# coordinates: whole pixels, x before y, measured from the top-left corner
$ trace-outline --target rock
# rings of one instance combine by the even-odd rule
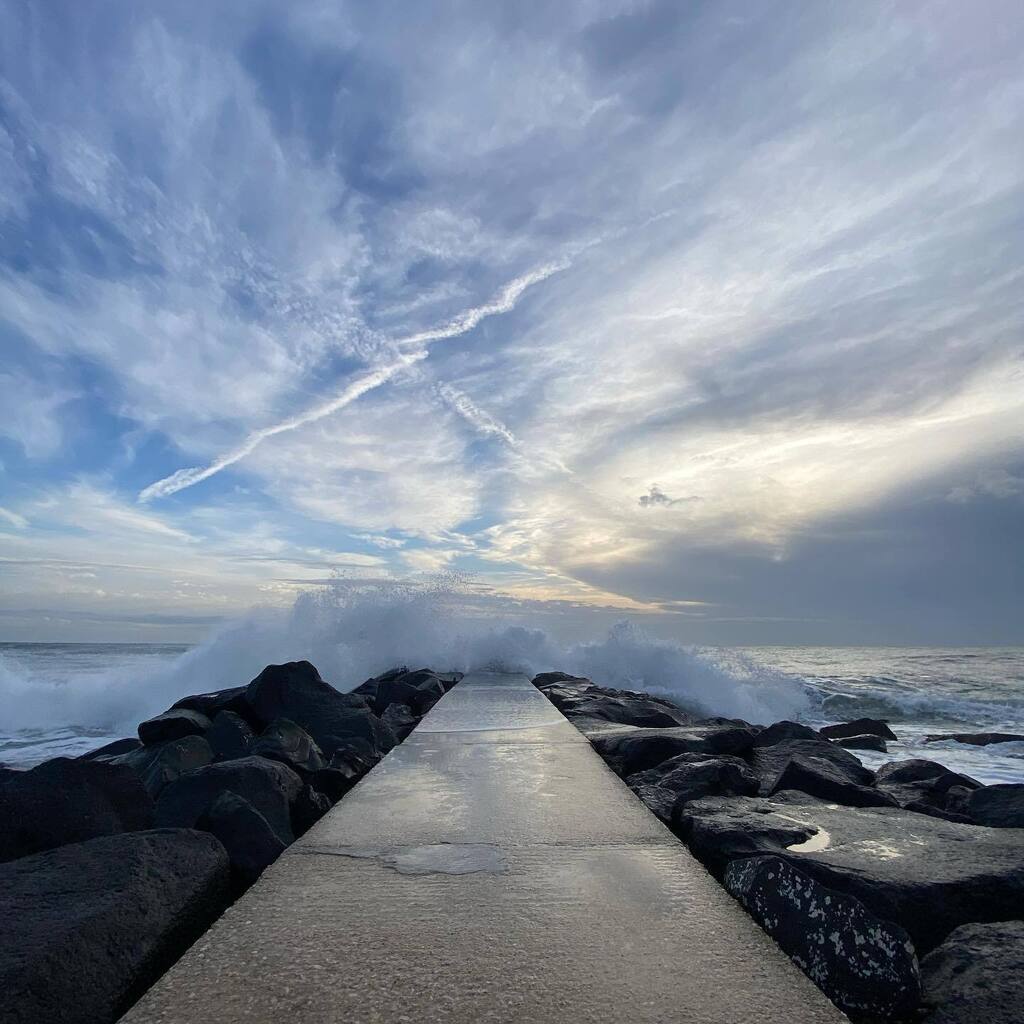
[[[821,737],[814,729],[796,722],[788,721],[781,721],[772,724],[758,733],[753,745],[757,747],[765,747],[772,746],[784,741],[799,739],[805,739],[820,741]]]
[[[1019,734],[990,732],[984,733],[934,734],[926,736],[924,742],[954,741],[959,743],[980,746],[1011,742],[1024,742],[1024,735]]]
[[[674,756],[684,753],[699,753],[709,755],[734,755],[743,753],[751,744],[754,734],[751,730],[740,727],[692,726],[660,729],[649,729],[634,727],[622,727],[589,735],[593,747],[619,775],[626,776],[650,769]]]
[[[784,790],[796,790],[825,800],[856,807],[897,806],[896,800],[891,796],[872,787],[851,782],[847,774],[835,763],[825,758],[799,755],[790,758],[785,767],[768,790],[768,796]]]
[[[140,739],[144,745],[153,745],[191,735],[202,735],[212,724],[207,716],[197,711],[185,708],[171,710],[139,724],[138,729]]]
[[[247,686],[243,685],[215,691],[186,696],[174,703],[171,710],[183,708],[194,710],[212,720],[220,711],[230,711],[239,715],[255,728],[261,728],[265,723],[260,721],[246,699]]]
[[[420,719],[407,704],[395,703],[389,705],[381,718],[394,734],[399,742],[403,741],[415,728]]]
[[[27,771],[15,772],[0,778],[0,861],[6,861],[96,837],[150,828],[153,821],[153,802],[137,775],[130,768],[101,761],[56,758]]]
[[[860,718],[849,722],[824,726],[819,730],[822,736],[833,739],[869,734],[888,740],[897,740],[898,738],[885,721],[868,718]]]
[[[882,1018],[906,1016],[916,1008],[920,994],[920,976],[913,946],[906,930],[871,913],[858,899],[827,888],[779,857],[753,857],[731,862],[725,873],[725,886],[790,957],[840,1009],[849,1014]]]
[[[1004,921],[995,923],[970,923],[954,929],[943,943],[922,959],[923,1008],[928,1012],[925,1024],[1017,1024],[1024,1019],[1024,921]]]
[[[215,715],[205,737],[212,749],[215,760],[230,760],[242,758],[248,755],[255,740],[255,733],[247,721],[238,713],[228,710],[222,710]]]
[[[0,866],[0,986],[3,1024],[99,1024],[116,1020],[221,912],[230,897],[228,857],[215,837],[189,830],[160,830],[101,837],[35,855]]]
[[[360,750],[349,748],[336,751],[327,767],[316,773],[311,780],[313,787],[323,793],[333,802],[337,802],[346,793],[373,767],[376,761],[365,756]]]
[[[968,793],[981,784],[967,776],[956,773],[935,762],[919,759],[898,762],[889,762],[877,770],[877,788],[893,797],[899,805],[908,809],[953,821],[969,822],[964,801],[960,800],[953,791],[963,789]]]
[[[320,678],[319,673],[309,662],[302,661],[267,667],[249,684],[246,699],[255,712],[267,724],[277,718],[286,718],[305,729],[329,758],[339,747],[360,746],[366,755],[373,757],[387,752],[396,742],[394,735],[367,706],[362,696],[341,693]]]
[[[303,782],[292,769],[281,763],[254,756],[241,759],[215,763],[186,773],[165,788],[157,801],[155,819],[159,827],[194,827],[211,804],[224,792],[232,792],[246,800],[265,818],[280,840],[287,846],[294,838],[290,821],[290,806],[302,788]]]
[[[757,746],[750,752],[749,760],[755,773],[761,780],[763,793],[768,794],[780,788],[777,783],[791,760],[798,757],[815,763],[825,761],[848,783],[858,786],[872,786],[875,780],[874,773],[864,767],[855,756],[830,741],[818,738],[785,739],[767,746]]]
[[[649,770],[631,775],[626,780],[630,787],[658,817],[667,823],[672,823],[674,808],[689,801],[711,795],[756,795],[759,790],[759,782],[742,759],[728,756],[713,757],[705,754],[685,753],[668,760]]]
[[[585,685],[592,685],[591,680],[584,677],[578,677],[562,672],[556,672],[540,673],[532,679],[532,684],[537,688],[542,689],[560,683],[568,682]]]
[[[648,728],[669,727],[692,724],[693,717],[681,710],[666,707],[664,703],[639,696],[621,697],[592,692],[562,700],[557,705],[560,711],[571,720],[584,719],[596,724],[610,723]]]
[[[975,789],[968,798],[966,804],[966,812],[971,819],[979,824],[995,828],[1024,828],[1024,784],[996,784]]]
[[[152,746],[145,746],[113,759],[113,763],[126,765],[136,772],[151,797],[155,800],[166,785],[174,781],[186,772],[210,764],[213,759],[213,752],[205,736],[191,735]]]
[[[452,689],[459,682],[464,678],[464,673],[458,671],[443,673],[436,673],[441,682],[446,692]]]
[[[371,707],[376,714],[383,715],[388,707],[394,704],[403,704],[411,708],[416,715],[421,716],[446,693],[444,685],[435,673],[424,669],[385,677],[378,680],[371,702]]]
[[[198,828],[210,833],[218,839],[227,852],[232,868],[245,885],[251,885],[262,873],[285,849],[286,845],[264,817],[245,799],[230,791],[221,793],[203,813],[197,824]]]
[[[113,741],[105,745],[78,756],[77,760],[87,760],[108,759],[137,749],[142,746],[141,741],[133,737]]]
[[[314,773],[327,765],[322,752],[310,735],[294,722],[284,718],[278,718],[272,722],[254,742],[251,752],[256,755],[283,763],[300,773]]]
[[[305,785],[292,805],[292,823],[294,832],[297,837],[301,836],[331,809],[332,803],[329,798],[309,785]]]
[[[839,808],[790,791],[769,799],[748,797],[708,797],[680,807],[677,829],[697,857],[720,876],[730,860],[762,853],[780,856],[823,885],[857,897],[873,914],[905,927],[920,955],[937,946],[953,928],[968,922],[1024,917],[1024,830],[990,829],[950,822],[898,808]]]
[[[880,737],[872,734],[864,734],[837,738],[832,741],[846,749],[860,749],[886,753],[887,749],[886,741]]]

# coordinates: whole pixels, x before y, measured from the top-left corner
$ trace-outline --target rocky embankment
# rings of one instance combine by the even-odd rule
[[[894,734],[886,723],[867,719],[815,729],[790,721],[764,727],[739,720],[696,717],[665,698],[604,688],[562,673],[545,673],[533,682],[589,739],[598,753],[835,1003],[855,1020],[913,1020],[928,1024],[1016,1024],[1024,1018],[1024,785],[985,785],[929,760],[893,761],[872,772],[850,750],[882,750]],[[964,742],[999,742],[987,734]]]
[[[325,681],[308,661],[269,666],[248,685],[185,697],[166,712],[138,725],[138,738],[123,739],[76,759],[56,758],[24,773],[0,768],[0,1024],[103,1024],[114,1021],[297,836],[301,835],[412,729],[461,675],[396,669],[343,694]]]

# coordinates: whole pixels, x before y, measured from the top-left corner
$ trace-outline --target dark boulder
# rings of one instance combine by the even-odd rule
[[[171,710],[139,724],[138,731],[140,740],[146,745],[153,745],[191,735],[202,735],[211,725],[210,719],[205,715],[192,709],[180,708]]]
[[[264,817],[245,799],[230,791],[224,791],[205,809],[196,826],[215,836],[226,850],[232,867],[239,879],[246,885],[252,884],[262,873],[285,849],[286,845]]]
[[[787,790],[796,790],[824,800],[855,807],[897,806],[897,802],[892,796],[869,786],[852,782],[845,771],[829,759],[798,754],[791,757],[768,791],[768,795]]]
[[[656,729],[621,727],[588,735],[594,748],[619,775],[626,776],[650,769],[674,756],[684,753],[699,753],[709,755],[737,755],[747,751],[754,739],[753,730],[743,727],[693,726]]]
[[[822,736],[833,739],[862,735],[874,735],[887,740],[897,740],[898,738],[885,721],[868,718],[860,718],[849,722],[824,726],[819,730]]]
[[[457,671],[451,672],[441,672],[437,674],[446,692],[452,689],[459,682],[464,678],[464,673]]]
[[[294,802],[291,809],[294,834],[298,837],[305,833],[331,809],[333,803],[326,795],[310,786],[305,785]]]
[[[791,761],[795,758],[809,759],[813,762],[825,761],[848,783],[858,786],[872,786],[875,780],[874,773],[863,766],[856,756],[827,740],[816,738],[785,739],[767,746],[755,746],[748,758],[755,773],[761,780],[763,793],[770,793],[779,788],[777,783]]]
[[[759,782],[742,759],[737,757],[684,753],[670,759],[649,770],[631,775],[626,780],[628,785],[657,816],[667,823],[672,823],[674,808],[689,801],[713,795],[756,795],[759,790]]]
[[[730,860],[759,853],[777,854],[823,885],[857,897],[873,914],[906,928],[920,954],[934,948],[955,927],[971,921],[988,921],[1024,917],[1024,830],[978,828],[896,808],[841,808],[790,791],[771,798],[707,798],[689,803],[680,809],[678,829],[692,850],[712,871],[721,874]]]
[[[287,846],[294,838],[290,821],[290,807],[302,788],[303,782],[292,769],[281,763],[254,756],[237,760],[215,763],[186,773],[164,789],[157,802],[155,819],[159,827],[194,827],[211,804],[224,792],[232,792],[246,800],[265,818],[280,840]]]
[[[114,759],[112,763],[128,766],[139,776],[151,797],[155,800],[166,785],[174,781],[186,772],[210,764],[213,759],[213,752],[205,736],[191,735],[152,746],[144,746]]]
[[[960,926],[949,934],[944,942],[921,961],[923,992],[922,1001],[926,1024],[1018,1024],[1024,1020],[1024,921],[1006,921],[993,923],[973,923]]]
[[[389,706],[396,704],[409,706],[416,715],[421,716],[444,696],[445,688],[440,678],[433,672],[423,669],[377,680],[377,685],[371,701],[371,707],[376,714],[383,715]]]
[[[150,828],[153,821],[153,802],[137,775],[130,768],[101,761],[56,758],[27,771],[10,773],[0,779],[0,862],[96,837]]]
[[[1024,784],[996,784],[975,789],[968,798],[966,804],[966,812],[971,819],[979,824],[995,828],[1024,828]]]
[[[367,757],[362,751],[354,748],[344,748],[335,752],[328,766],[316,773],[311,780],[313,787],[323,793],[333,802],[337,802],[346,793],[377,763],[375,759]]]
[[[96,838],[0,865],[0,1016],[5,1024],[99,1024],[116,1020],[222,911],[230,896],[228,857],[216,838],[190,830],[160,830]]]
[[[915,783],[933,780],[943,777],[953,777],[957,779],[966,779],[966,776],[961,776],[937,762],[924,759],[908,759],[899,761],[887,762],[877,769],[876,776],[878,785]],[[976,788],[980,783],[970,780]]]
[[[554,671],[539,674],[532,679],[532,684],[540,690],[553,685],[567,682],[579,684],[591,685],[591,680],[584,677],[578,677],[562,672]]]
[[[260,721],[246,699],[247,685],[242,685],[214,691],[186,696],[175,702],[171,710],[183,708],[199,712],[212,720],[220,711],[231,711],[246,719],[255,728],[261,728],[265,723]]]
[[[608,723],[648,728],[661,728],[692,724],[693,717],[680,709],[670,707],[660,700],[652,700],[642,695],[618,696],[590,692],[557,701],[556,705],[562,713],[572,720],[583,719],[595,724]]]
[[[399,742],[403,741],[415,728],[420,719],[407,704],[393,703],[387,707],[382,717],[383,721],[394,734]]]
[[[283,763],[300,773],[314,773],[327,765],[322,752],[310,735],[295,723],[285,718],[279,718],[272,721],[252,745],[250,753]]]
[[[141,741],[133,736],[113,741],[100,747],[79,756],[77,760],[98,760],[109,759],[142,747]]]
[[[379,756],[391,749],[396,741],[393,733],[366,705],[365,699],[361,695],[343,694],[320,678],[316,668],[307,661],[268,666],[249,684],[246,700],[263,721],[268,723],[277,718],[286,718],[304,728],[328,757],[341,747],[360,746],[368,756]]]
[[[803,739],[818,741],[822,738],[814,729],[799,723],[784,720],[770,725],[759,732],[754,742],[754,747],[769,747],[785,741]]]
[[[752,857],[732,862],[725,871],[725,886],[790,957],[842,1011],[857,1017],[904,1017],[916,1008],[920,994],[920,976],[913,946],[905,929],[872,913],[856,898],[826,887],[779,857]]]
[[[846,749],[861,750],[867,750],[884,753],[888,750],[886,741],[880,737],[872,734],[862,734],[853,736],[835,738],[833,742]]]
[[[1011,742],[1024,742],[1024,735],[1020,734],[991,732],[981,733],[932,734],[925,737],[925,742],[953,741],[964,744],[979,746]]]
[[[215,715],[205,737],[213,752],[214,760],[232,760],[242,758],[248,755],[255,740],[255,733],[249,723],[238,713],[228,710],[222,710]]]
[[[899,805],[907,809],[953,821],[971,822],[964,805],[957,795],[962,790],[970,791],[981,786],[977,781],[934,762],[918,759],[899,762],[890,762],[878,769],[876,785],[878,789],[893,797]]]

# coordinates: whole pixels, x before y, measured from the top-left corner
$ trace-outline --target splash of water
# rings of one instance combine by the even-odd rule
[[[670,696],[695,712],[767,721],[798,715],[807,709],[807,697],[800,679],[752,663],[723,665],[710,654],[652,639],[631,624],[619,623],[600,639],[566,644],[535,624],[502,625],[495,602],[468,594],[455,583],[439,582],[432,586],[349,589],[341,586],[302,593],[288,612],[254,611],[222,627],[204,643],[172,660],[76,674],[68,678],[41,678],[0,665],[0,726],[5,730],[61,726],[132,731],[137,721],[163,710],[182,695],[247,683],[267,664],[302,659],[313,661],[323,676],[343,691],[396,664],[464,670],[475,668],[534,673],[556,669],[586,676],[603,685],[648,690]]]

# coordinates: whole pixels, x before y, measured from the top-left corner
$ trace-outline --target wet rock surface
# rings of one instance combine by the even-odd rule
[[[142,781],[151,797],[155,800],[166,786],[180,777],[184,773],[210,764],[215,756],[205,736],[187,735],[179,739],[142,747],[111,759],[111,763],[127,766],[133,770]]]
[[[668,823],[673,822],[675,809],[690,801],[713,795],[756,795],[759,791],[759,781],[742,758],[730,756],[715,756],[696,753],[682,753],[648,770],[631,775],[625,781],[659,818]]]
[[[823,726],[819,731],[822,736],[833,739],[850,737],[862,735],[871,735],[888,740],[898,740],[897,736],[885,721],[868,718],[860,718],[849,722]]]
[[[209,729],[211,722],[207,716],[196,710],[185,708],[179,708],[170,710],[139,724],[138,729],[139,737],[143,744],[150,745],[181,738],[191,735],[201,735]]]
[[[977,823],[997,828],[1024,828],[1024,784],[999,784],[974,789],[966,799],[966,814]]]
[[[725,886],[800,967],[843,1010],[851,1015],[879,1017],[904,1016],[914,1010],[920,998],[920,976],[913,945],[904,929],[871,913],[858,899],[825,887],[787,861],[774,857],[752,857],[731,862],[725,874]]]
[[[190,830],[156,830],[101,837],[22,858],[0,866],[0,1015],[6,1024],[93,1024],[116,1020],[138,996],[221,911],[230,899],[228,858],[220,842],[213,836]]]
[[[246,719],[237,713],[229,710],[222,710],[213,717],[211,728],[204,734],[216,760],[231,760],[247,756],[251,750],[256,734]]]
[[[1012,733],[986,732],[988,733],[967,733],[933,734],[925,737],[925,742],[931,742],[952,741],[970,745],[983,746],[993,744],[1012,742],[1024,742],[1024,735]]]
[[[964,925],[954,930],[943,943],[924,958],[920,965],[923,987],[923,1004],[926,1024],[1017,1024],[1024,1019],[1024,920]]]
[[[326,760],[320,748],[309,734],[295,723],[287,719],[281,718],[272,722],[254,742],[251,748],[251,753],[267,759],[278,761],[300,773],[314,773],[326,766]]]
[[[591,732],[584,730],[596,750],[619,775],[627,776],[650,769],[679,754],[690,753],[709,755],[737,755],[749,749],[755,735],[753,730],[742,726],[720,725],[696,725],[667,728],[647,728],[622,726]]]

